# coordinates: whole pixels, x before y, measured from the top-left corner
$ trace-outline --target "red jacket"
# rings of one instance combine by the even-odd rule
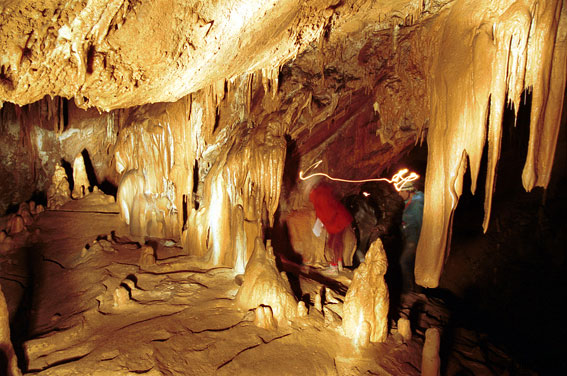
[[[345,229],[352,221],[353,219],[350,213],[334,195],[331,187],[325,184],[320,184],[311,191],[309,197],[310,201],[313,203],[317,216],[324,225],[328,233],[331,234],[339,233]]]

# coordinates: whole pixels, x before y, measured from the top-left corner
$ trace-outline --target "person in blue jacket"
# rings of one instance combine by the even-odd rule
[[[400,257],[400,264],[402,276],[402,292],[408,292],[415,291],[416,287],[415,282],[414,271],[416,251],[422,224],[424,201],[424,197],[423,192],[417,190],[412,182],[407,182],[401,189],[399,193],[404,200],[405,205],[402,217],[402,226],[401,230],[403,239],[403,248]]]

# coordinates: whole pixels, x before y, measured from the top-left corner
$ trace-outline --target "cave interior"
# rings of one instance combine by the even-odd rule
[[[0,0],[0,375],[301,375],[555,375],[567,372],[563,341],[567,334],[561,302],[567,301],[567,220],[567,105],[567,2],[563,0],[396,0],[384,1],[326,0],[257,2],[253,0],[65,1]],[[333,255],[307,193],[309,174],[321,175],[354,218],[342,236],[343,268],[329,274]],[[424,193],[423,221],[413,268],[415,289],[402,289],[400,261],[404,241],[400,230],[404,203],[399,194],[399,170],[417,173],[416,188]]]

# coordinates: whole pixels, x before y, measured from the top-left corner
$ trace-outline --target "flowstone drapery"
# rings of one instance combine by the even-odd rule
[[[430,71],[429,87],[431,102],[431,118],[428,136],[428,165],[425,183],[425,198],[423,226],[417,252],[415,274],[417,283],[426,287],[437,287],[442,269],[448,253],[451,239],[452,218],[463,188],[463,177],[469,164],[472,183],[471,188],[474,194],[484,146],[488,139],[488,162],[485,193],[485,208],[484,231],[488,226],[501,143],[503,114],[507,99],[517,113],[525,89],[532,92],[532,101],[528,152],[522,178],[525,189],[529,191],[536,186],[546,187],[549,181],[561,115],[566,76],[565,71],[566,51],[565,46],[566,10],[562,8],[564,2],[547,0],[527,2],[497,1],[457,1],[450,11],[442,14],[437,27],[439,38],[432,49],[433,62]]]

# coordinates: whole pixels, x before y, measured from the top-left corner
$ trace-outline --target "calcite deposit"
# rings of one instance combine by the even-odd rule
[[[508,112],[516,123],[523,109],[527,114],[525,152],[521,183],[526,191],[548,187],[560,134],[567,74],[567,5],[565,0],[311,0],[132,1],[0,0],[0,212],[0,229],[1,279],[26,294],[6,294],[11,313],[22,309],[31,315],[14,318],[25,371],[42,375],[85,374],[263,374],[288,372],[280,366],[291,360],[290,374],[307,373],[301,362],[318,374],[436,374],[439,369],[439,334],[399,318],[397,330],[405,343],[402,350],[388,334],[388,310],[395,320],[401,299],[385,281],[396,269],[399,216],[389,209],[400,204],[393,187],[381,190],[392,196],[377,203],[371,216],[357,216],[345,233],[343,257],[346,268],[332,277],[320,270],[331,260],[324,232],[314,231],[316,215],[299,188],[300,173],[317,163],[316,172],[325,173],[340,197],[375,193],[361,182],[393,175],[417,144],[427,149],[427,165],[418,170],[425,193],[423,225],[415,262],[416,284],[436,289],[451,248],[454,216],[469,176],[473,193],[484,176],[484,231],[488,232]],[[351,264],[358,237],[361,250],[379,236],[390,238],[392,245],[376,240],[358,269]]]
[[[279,273],[275,263],[275,259],[271,245],[264,246],[261,239],[257,237],[254,250],[244,274],[244,280],[236,296],[236,302],[240,308],[245,310],[256,309],[256,316],[261,327],[274,327],[270,322],[270,317],[275,320],[280,325],[287,325],[289,321],[297,316],[298,305],[287,279]]]
[[[89,193],[90,185],[86,171],[85,163],[84,158],[82,154],[78,154],[75,158],[73,162],[73,190],[71,193],[71,197],[74,199],[82,198]]]
[[[384,342],[388,334],[388,324],[389,294],[387,285],[384,278],[388,265],[386,254],[380,239],[377,239],[370,247],[364,261],[355,272],[353,279],[345,298],[344,306],[343,329],[346,336],[352,339],[354,344],[361,345],[369,341],[376,342]]]
[[[70,191],[68,177],[64,168],[60,165],[56,164],[54,172],[51,178],[51,184],[47,191],[47,207],[50,209],[58,209],[64,204],[71,199],[71,193]]]

